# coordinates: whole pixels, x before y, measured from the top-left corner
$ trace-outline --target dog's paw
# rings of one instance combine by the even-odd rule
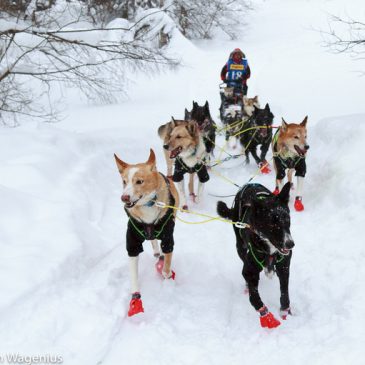
[[[158,260],[155,265],[156,271],[160,274],[162,274],[162,270],[164,265],[164,256],[160,255],[162,256],[159,256]]]
[[[260,309],[259,308],[260,317],[260,321],[261,327],[270,329],[278,327],[281,323],[279,320],[277,320],[271,312],[269,312],[266,306],[265,306]]]
[[[269,174],[271,171],[269,163],[265,161],[266,162],[263,162],[259,163],[259,166],[261,173],[265,174]]]
[[[166,272],[162,271],[162,275],[164,278],[165,279],[170,279],[175,280],[175,276],[176,276],[175,272],[172,270],[168,273],[164,273]]]
[[[292,315],[292,313],[290,307],[286,308],[288,309],[280,309],[280,317],[284,320],[286,320],[288,315]]]
[[[274,195],[278,195],[280,192],[278,187],[275,187],[275,190],[273,192]]]
[[[299,211],[303,211],[304,209],[304,205],[303,205],[301,197],[296,197],[294,204],[294,206],[295,210],[299,212]]]
[[[277,320],[271,312],[269,312],[264,316],[262,316],[261,315],[260,320],[261,327],[270,329],[278,327],[281,323]]]
[[[185,204],[182,206],[182,210],[187,211],[188,210],[188,206],[189,205]]]
[[[142,303],[141,296],[139,292],[137,292],[132,294],[132,299],[131,299],[129,308],[128,312],[128,316],[130,317],[139,313],[144,312],[143,304]]]

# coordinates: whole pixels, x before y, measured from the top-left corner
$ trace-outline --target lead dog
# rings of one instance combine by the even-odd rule
[[[308,117],[306,116],[303,121],[299,124],[292,123],[288,124],[282,118],[282,125],[275,134],[272,144],[274,160],[274,166],[276,173],[276,186],[274,194],[278,194],[283,184],[283,180],[287,171],[288,180],[292,185],[292,175],[295,169],[297,178],[296,195],[294,206],[297,211],[305,210],[302,201],[302,192],[304,179],[306,172],[306,163],[305,159],[306,153],[309,148],[307,141],[307,131],[306,126]]]
[[[243,262],[242,274],[246,282],[249,294],[249,299],[253,307],[259,312],[261,327],[275,328],[281,324],[262,302],[258,290],[259,276],[263,269],[268,275],[275,271],[279,278],[281,295],[280,300],[281,307],[280,312],[282,319],[286,319],[287,315],[291,314],[288,288],[290,264],[294,243],[290,231],[290,216],[288,207],[290,183],[286,183],[280,193],[276,196],[263,186],[259,184],[246,184],[236,195],[232,209],[228,208],[224,202],[219,201],[217,205],[217,211],[220,216],[231,220],[237,224],[233,226],[236,238],[237,253]]]
[[[130,316],[144,311],[141,298],[138,281],[138,258],[140,253],[143,252],[143,243],[146,239],[152,241],[154,256],[159,259],[156,264],[157,271],[166,279],[174,279],[175,273],[171,269],[172,254],[174,245],[174,241],[173,234],[175,223],[176,210],[169,207],[164,207],[156,202],[161,202],[168,206],[179,207],[179,202],[178,193],[173,183],[156,170],[155,154],[151,148],[149,158],[147,163],[129,164],[121,160],[114,154],[117,166],[123,182],[123,193],[121,198],[124,205],[125,211],[129,218],[126,236],[126,246],[128,254],[130,258],[130,268],[132,295],[128,316]],[[157,240],[161,240],[161,247],[162,253],[161,255]]]
[[[190,176],[190,181],[192,182],[192,176],[195,172],[199,177],[198,189],[198,193],[194,194],[194,188],[193,184],[189,182],[189,192],[195,203],[199,202],[202,192],[203,184],[209,180],[209,177],[206,165],[207,153],[202,134],[196,122],[194,121],[179,121],[177,124],[174,120],[170,121],[172,130],[169,135],[169,139],[163,147],[170,152],[169,158],[175,159],[175,165],[173,177],[172,176],[173,181],[178,183],[178,187],[182,203],[183,209],[188,209],[186,198],[184,182],[184,176],[187,172]]]

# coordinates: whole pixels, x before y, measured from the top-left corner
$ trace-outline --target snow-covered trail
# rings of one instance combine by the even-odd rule
[[[361,189],[364,179],[364,164],[361,158],[365,129],[361,122],[365,117],[364,105],[359,103],[363,81],[352,73],[352,64],[345,57],[326,54],[318,45],[320,35],[307,29],[322,22],[325,17],[322,7],[328,10],[339,8],[342,1],[276,1],[260,2],[245,37],[236,42],[199,43],[196,47],[178,38],[173,47],[184,56],[185,68],[143,81],[140,74],[128,103],[105,107],[74,107],[66,121],[53,125],[30,125],[3,131],[0,135],[1,156],[0,175],[0,238],[3,260],[0,266],[1,310],[0,340],[2,353],[40,354],[49,353],[62,355],[66,364],[223,364],[254,363],[333,364],[362,364],[364,352],[361,345],[365,330],[361,324],[365,269],[362,260],[365,254],[361,239],[365,194]],[[127,220],[120,203],[121,185],[113,157],[114,151],[124,160],[132,163],[147,160],[150,146],[155,150],[161,172],[166,169],[160,144],[156,131],[158,126],[169,120],[170,116],[181,117],[185,107],[191,108],[192,100],[202,103],[209,100],[214,117],[219,107],[218,75],[229,51],[237,46],[242,47],[249,57],[253,72],[249,94],[258,94],[262,103],[269,102],[276,117],[274,124],[279,125],[281,115],[291,121],[300,121],[309,114],[309,134],[308,175],[305,182],[304,213],[292,212],[292,232],[296,245],[293,256],[290,289],[294,315],[274,331],[261,330],[257,316],[243,292],[242,266],[236,252],[232,227],[219,221],[197,226],[177,222],[175,233],[176,244],[173,265],[177,275],[176,282],[162,281],[154,271],[154,260],[148,242],[140,260],[140,275],[145,314],[131,318],[125,317],[130,297],[128,259],[125,249],[125,229]],[[193,209],[214,215],[217,198],[207,195],[236,193],[236,188],[213,174],[206,187],[204,201]],[[237,159],[217,168],[218,172],[241,185],[257,172],[254,164],[246,167]],[[260,292],[264,301],[276,315],[279,308],[279,287],[277,278],[270,280],[263,276],[260,285]],[[255,180],[273,189],[275,176],[256,176]],[[337,102],[337,85],[354,92],[341,95],[341,102]],[[182,214],[181,219],[199,223],[200,217]],[[224,145],[221,136],[216,144]]]

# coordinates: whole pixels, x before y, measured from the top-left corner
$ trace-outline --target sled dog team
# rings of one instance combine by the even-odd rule
[[[296,195],[294,206],[297,211],[303,210],[302,197],[303,182],[306,171],[305,155],[308,149],[306,128],[307,117],[300,123],[287,123],[283,118],[281,125],[272,137],[272,128],[273,116],[267,103],[264,109],[259,109],[258,98],[248,98],[244,96],[244,105],[247,124],[243,124],[242,132],[239,136],[248,164],[250,152],[260,168],[267,167],[266,154],[271,143],[273,154],[273,163],[276,175],[275,190],[272,192],[260,184],[246,184],[238,191],[231,209],[224,202],[218,202],[217,211],[220,216],[231,221],[236,237],[237,252],[243,263],[242,274],[246,284],[246,290],[251,304],[259,314],[261,327],[274,328],[281,324],[269,310],[262,301],[258,290],[259,276],[263,269],[267,275],[277,274],[280,282],[280,317],[285,320],[291,312],[288,288],[290,264],[294,244],[290,231],[290,213],[288,205],[290,192],[293,188],[292,177],[294,170],[297,176]],[[209,166],[214,148],[217,127],[211,117],[208,102],[202,107],[193,101],[193,109],[189,112],[186,108],[184,120],[173,119],[158,128],[158,135],[162,140],[167,166],[167,177],[157,170],[155,152],[151,149],[147,162],[134,164],[127,163],[115,155],[115,159],[123,184],[123,192],[121,198],[126,213],[129,218],[126,235],[126,243],[130,264],[131,288],[132,296],[128,313],[131,316],[144,311],[138,281],[138,258],[143,249],[143,242],[147,240],[151,241],[156,263],[156,270],[165,279],[175,280],[175,273],[171,267],[174,244],[174,229],[177,210],[181,206],[183,210],[188,210],[188,200],[184,183],[184,175],[189,174],[188,191],[191,202],[199,203],[204,185],[209,179]],[[194,175],[198,176],[198,189],[194,190]],[[256,153],[257,146],[261,146],[260,157]],[[288,182],[284,185],[284,178],[287,173]]]

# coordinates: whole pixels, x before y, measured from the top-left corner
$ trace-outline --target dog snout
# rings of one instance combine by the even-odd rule
[[[293,240],[289,240],[285,242],[285,246],[286,248],[292,250],[295,245]]]
[[[286,232],[284,236],[283,245],[285,249],[290,250],[294,247],[294,242],[290,233],[288,232]]]
[[[168,144],[164,144],[163,147],[165,150],[168,150],[169,146]]]
[[[309,145],[305,145],[304,148],[306,150],[307,150],[311,147]]]
[[[268,133],[267,130],[267,128],[261,128],[260,130],[260,134],[264,137],[266,137]]]
[[[127,203],[130,202],[130,195],[127,194],[123,194],[121,197],[121,199],[123,203]]]

